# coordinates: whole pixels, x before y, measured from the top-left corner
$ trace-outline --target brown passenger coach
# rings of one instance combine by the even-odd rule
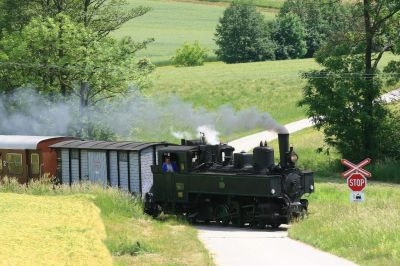
[[[70,137],[50,136],[33,136],[11,135],[0,135],[0,177],[8,176],[17,178],[20,183],[27,183],[30,179],[34,179],[47,174],[54,176],[56,175],[57,167],[57,155],[56,151],[48,147],[51,145],[62,141],[74,139]]]

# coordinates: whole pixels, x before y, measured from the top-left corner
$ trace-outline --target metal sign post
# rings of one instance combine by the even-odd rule
[[[341,159],[341,163],[349,167],[350,169],[343,173],[342,172],[342,177],[347,179],[347,184],[351,191],[350,196],[350,202],[361,202],[365,201],[365,195],[363,191],[367,184],[367,177],[371,177],[371,173],[362,168],[370,163],[371,159],[368,158],[356,165],[345,159]]]

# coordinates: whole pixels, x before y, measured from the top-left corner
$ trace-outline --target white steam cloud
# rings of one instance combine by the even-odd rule
[[[205,134],[206,140],[208,143],[213,145],[218,144],[220,143],[219,138],[220,133],[217,131],[211,126],[203,125],[204,126],[200,126],[196,129],[200,132]]]
[[[172,136],[178,139],[185,138],[198,138],[200,132],[205,133],[208,142],[214,144],[219,143],[219,134],[229,135],[235,132],[260,128],[271,130],[281,133],[287,132],[286,128],[277,123],[268,113],[260,112],[255,108],[251,108],[235,111],[230,105],[224,105],[214,111],[208,111],[203,108],[195,108],[189,103],[184,102],[176,97],[167,97],[161,100],[145,97],[137,93],[133,93],[122,99],[115,99],[106,103],[100,104],[96,108],[91,110],[90,120],[111,130],[122,139],[149,140],[161,140],[167,136]],[[47,98],[30,89],[20,89],[10,96],[0,96],[0,134],[62,135],[67,135],[71,133],[71,128],[77,124],[79,106],[77,98],[49,102]]]

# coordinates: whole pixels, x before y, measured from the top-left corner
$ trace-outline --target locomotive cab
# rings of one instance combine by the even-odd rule
[[[168,147],[162,148],[158,150],[158,161],[156,166],[155,164],[152,168],[153,173],[162,173],[162,166],[165,160],[168,156],[172,162],[177,164],[178,170],[177,172],[185,173],[189,172],[192,168],[196,166],[198,161],[198,149],[194,146],[172,146]]]

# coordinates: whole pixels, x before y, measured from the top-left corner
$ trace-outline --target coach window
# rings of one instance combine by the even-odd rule
[[[31,174],[36,175],[40,174],[40,169],[39,154],[35,153],[32,153],[31,156]]]
[[[3,167],[2,155],[0,153],[0,173],[2,171]]]
[[[22,154],[13,153],[9,153],[6,155],[6,159],[8,163],[8,172],[11,174],[17,174],[19,175],[23,173],[22,160]]]

